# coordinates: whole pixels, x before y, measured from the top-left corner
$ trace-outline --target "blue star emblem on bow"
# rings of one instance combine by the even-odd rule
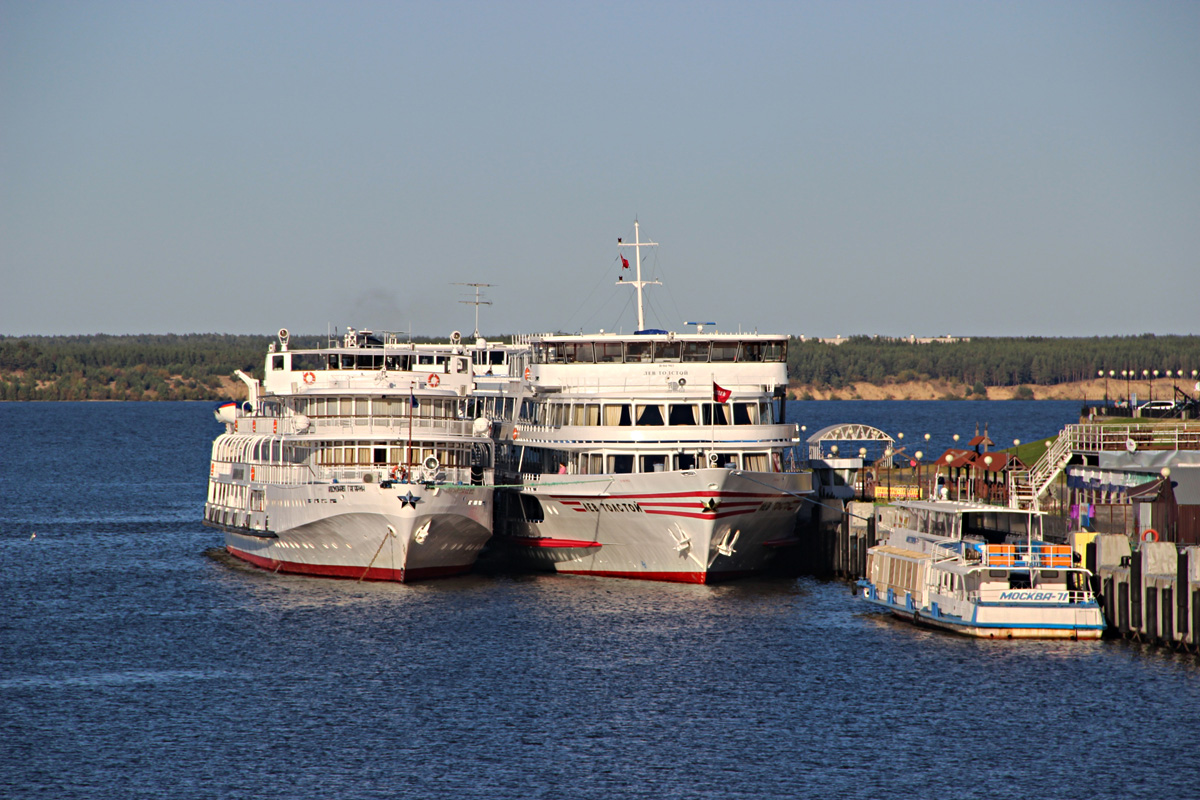
[[[415,509],[416,504],[420,502],[421,498],[413,495],[411,490],[405,495],[399,495],[397,496],[401,503],[402,508],[412,505]]]

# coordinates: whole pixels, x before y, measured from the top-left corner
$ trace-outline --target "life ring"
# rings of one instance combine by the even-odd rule
[[[436,374],[431,373],[428,377],[427,383],[431,387],[435,387],[439,386],[440,382],[440,377]]]
[[[315,382],[315,374],[311,371],[307,371],[303,373],[303,382],[310,385]]]
[[[406,469],[399,465],[395,465],[391,471],[391,479],[394,481],[405,482],[407,478],[407,473]]]
[[[531,368],[527,366],[524,371],[524,380],[530,380],[531,376]]]
[[[1144,530],[1141,536],[1141,541],[1153,543],[1158,541],[1158,533],[1153,528]]]
[[[512,433],[512,438],[514,441],[518,439],[520,434],[519,429],[514,426]]]

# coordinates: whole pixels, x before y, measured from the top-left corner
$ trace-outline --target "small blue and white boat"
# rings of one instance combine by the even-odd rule
[[[1090,586],[1091,572],[1075,564],[1071,545],[1047,543],[1043,537],[1043,512],[956,501],[902,501],[877,510],[876,521],[880,543],[868,550],[866,577],[857,584],[862,598],[912,622],[970,636],[985,638],[1050,638],[1093,639],[1101,637],[1106,626],[1100,606]]]

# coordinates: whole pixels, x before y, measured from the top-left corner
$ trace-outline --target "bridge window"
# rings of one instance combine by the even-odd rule
[[[759,342],[743,342],[740,348],[740,352],[737,360],[744,362],[760,362],[764,360],[763,355],[763,344]]]
[[[711,361],[716,362],[732,362],[736,360],[737,355],[739,348],[739,343],[735,341],[716,341],[712,343],[711,357]]]
[[[618,363],[622,361],[623,346],[620,342],[604,342],[595,344],[595,351],[596,361],[600,363]]]
[[[763,360],[769,362],[781,362],[786,361],[786,353],[787,347],[786,342],[768,342],[763,344]]]
[[[652,360],[653,342],[649,341],[639,341],[635,342],[627,342],[625,348],[625,359],[626,363],[633,363],[648,362]]]
[[[682,342],[660,342],[655,345],[654,361],[663,362],[677,362],[681,360]]]
[[[682,360],[685,362],[707,362],[709,358],[710,342],[706,341],[698,342],[690,341],[683,344],[683,351]]]

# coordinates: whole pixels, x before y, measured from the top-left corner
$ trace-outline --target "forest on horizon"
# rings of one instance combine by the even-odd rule
[[[788,371],[790,380],[837,389],[859,381],[878,385],[915,380],[951,380],[970,386],[1052,385],[1094,379],[1102,369],[1120,380],[1122,370],[1190,373],[1200,368],[1200,336],[1144,336],[1073,338],[979,338],[949,343],[918,343],[864,336],[853,337],[837,345],[794,338],[789,342]],[[0,336],[0,400],[219,400],[227,397],[227,383],[237,368],[259,377],[272,335],[166,334],[154,335]],[[325,344],[326,335],[291,336],[292,350]],[[441,341],[430,337],[412,337],[415,342]]]

